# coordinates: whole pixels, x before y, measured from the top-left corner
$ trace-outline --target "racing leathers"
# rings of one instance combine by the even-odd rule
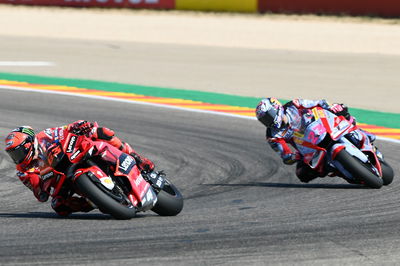
[[[29,165],[18,164],[16,167],[18,177],[33,193],[40,203],[48,200],[49,196],[49,192],[42,189],[42,180],[39,173],[49,164],[48,159],[46,155],[49,150],[57,144],[59,139],[63,137],[64,131],[66,129],[77,134],[84,134],[94,140],[102,140],[112,145],[125,153],[129,154],[134,157],[140,170],[152,171],[155,168],[153,162],[146,158],[140,155],[127,143],[122,142],[119,138],[115,136],[113,131],[105,127],[99,127],[96,122],[92,123],[80,120],[66,126],[45,129],[36,135],[36,153],[34,158]],[[51,205],[55,212],[62,216],[66,216],[73,212],[87,212],[93,209],[92,205],[83,198],[75,195],[67,189],[60,191],[56,197],[52,198]]]
[[[269,144],[272,148],[275,151],[279,154],[285,164],[292,164],[297,163],[296,168],[296,174],[300,181],[306,183],[318,177],[323,177],[327,175],[327,168],[314,170],[306,164],[304,163],[300,154],[296,149],[296,145],[293,140],[293,133],[300,130],[306,122],[303,116],[307,113],[311,113],[311,109],[315,107],[320,107],[330,111],[338,115],[342,115],[351,122],[355,124],[355,119],[349,114],[346,106],[339,104],[330,105],[326,100],[317,100],[295,99],[283,105],[284,113],[287,118],[287,123],[283,124],[280,128],[267,128],[266,136]],[[371,141],[375,140],[375,136],[369,133],[367,133],[371,140]],[[359,140],[355,137],[351,141],[358,144]],[[295,150],[294,152],[288,145],[289,143]]]

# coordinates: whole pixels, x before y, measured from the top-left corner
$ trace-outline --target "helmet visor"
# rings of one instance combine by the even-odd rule
[[[272,108],[265,113],[265,115],[257,119],[267,127],[272,127],[274,125],[275,117],[276,117],[278,113],[276,109]]]
[[[29,148],[27,148],[23,145],[21,145],[11,150],[7,150],[7,152],[14,162],[15,164],[19,164],[23,162],[27,156],[31,147]]]

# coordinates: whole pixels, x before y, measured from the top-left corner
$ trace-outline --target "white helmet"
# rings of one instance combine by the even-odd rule
[[[267,127],[272,128],[272,127],[279,128],[281,127],[283,119],[284,111],[282,104],[275,98],[269,97],[271,98],[266,98],[261,100],[256,109],[256,115],[258,120]]]

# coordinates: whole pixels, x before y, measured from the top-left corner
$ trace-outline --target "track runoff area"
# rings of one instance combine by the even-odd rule
[[[254,98],[208,93],[150,87],[122,84],[117,84],[92,81],[78,81],[62,79],[31,76],[21,76],[9,74],[0,74],[0,89],[6,89],[56,94],[65,95],[69,95],[138,104],[153,105],[168,108],[179,109],[187,111],[209,113],[209,114],[229,116],[247,119],[255,119],[255,106],[259,99]],[[364,123],[362,118],[358,126],[378,136],[378,139],[394,142],[400,144],[400,128],[395,128],[369,123]],[[367,115],[372,114],[385,114],[383,113],[367,111]],[[244,104],[236,104],[242,99]],[[387,114],[393,117],[398,114]]]

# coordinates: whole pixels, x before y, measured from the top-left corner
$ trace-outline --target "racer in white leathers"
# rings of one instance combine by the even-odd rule
[[[285,164],[292,164],[297,163],[296,170],[296,174],[300,181],[306,183],[318,177],[323,177],[328,174],[327,169],[319,171],[312,169],[304,163],[299,152],[296,150],[296,146],[293,140],[293,133],[301,128],[303,122],[302,118],[303,114],[313,108],[318,106],[327,110],[337,115],[342,115],[351,122],[355,124],[355,119],[350,115],[346,106],[342,104],[335,104],[331,105],[325,100],[315,100],[297,99],[290,101],[283,105],[275,98],[267,98],[261,100],[256,109],[256,115],[258,120],[267,127],[266,134],[267,141],[274,151],[278,153]],[[350,133],[349,139],[356,145],[360,142],[356,135],[352,136]],[[365,132],[372,142],[377,138],[373,134]],[[288,144],[290,144],[295,150],[293,151]]]

